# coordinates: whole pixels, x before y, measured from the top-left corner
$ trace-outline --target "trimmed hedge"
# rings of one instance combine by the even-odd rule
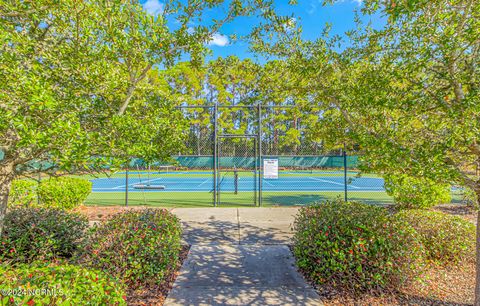
[[[294,226],[294,240],[293,252],[296,257],[299,268],[303,270],[310,279],[320,284],[326,283],[336,286],[340,286],[355,292],[359,292],[389,288],[397,288],[421,272],[421,265],[424,251],[416,232],[409,224],[389,215],[385,209],[357,202],[344,202],[340,200],[333,200],[300,209],[295,219]]]
[[[75,252],[79,250],[81,241],[84,237],[88,222],[85,216],[75,213],[70,213],[60,209],[52,208],[35,208],[15,207],[6,214],[4,228],[0,242],[0,261],[23,262],[27,263],[37,260],[52,260],[60,258],[69,258],[73,256]]]
[[[419,178],[408,176],[404,174],[398,174],[394,175],[384,175],[386,193],[394,198],[395,204],[398,208],[403,209],[428,208],[444,203],[449,203],[451,200],[451,189],[449,185],[445,184],[440,184],[425,178]]]
[[[177,217],[164,209],[129,210],[115,215],[106,222],[93,228],[83,256],[81,262],[110,274],[122,280],[131,288],[141,287],[150,284],[161,284],[172,274],[180,260],[181,242],[181,225]]]
[[[30,180],[14,180],[12,183],[9,195],[8,204],[9,207],[22,206],[36,206],[38,202],[36,188],[37,190],[38,183],[34,181]]]
[[[71,265],[27,265],[23,264],[15,267],[0,265],[0,297],[1,305],[126,305],[126,297],[124,285],[99,271],[91,270]]]
[[[91,192],[92,187],[92,183],[85,179],[66,177],[53,178],[43,181],[42,181],[38,188],[38,194],[40,198],[40,202],[47,207],[58,207],[66,209],[71,209],[76,207],[83,203]]]
[[[409,223],[418,233],[422,243],[426,249],[428,258],[436,262],[444,265],[457,264],[464,260],[473,262],[475,259],[475,225],[459,217],[446,214],[438,211],[418,210],[406,210],[398,213],[397,217]]]

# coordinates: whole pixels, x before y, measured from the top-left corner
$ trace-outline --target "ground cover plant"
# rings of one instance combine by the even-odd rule
[[[475,245],[473,241],[475,226],[471,220],[472,214],[457,216],[451,214],[457,212],[445,209],[466,208],[466,206],[451,205],[438,208],[449,212],[416,209],[396,211],[385,207],[363,207],[368,205],[357,203],[343,203],[339,199],[337,203],[327,202],[300,209],[296,218],[293,250],[298,265],[306,277],[314,283],[326,305],[350,304],[429,305],[438,303],[469,304],[473,302],[475,259]],[[414,255],[416,269],[412,274],[407,267],[405,276],[411,281],[399,282],[397,277],[385,287],[380,277],[374,278],[369,287],[357,285],[367,279],[360,274],[376,269],[383,270],[381,275],[386,276],[389,269],[389,265],[379,266],[375,263],[382,258],[384,253],[367,261],[360,260],[366,244],[372,244],[377,239],[383,241],[382,234],[375,234],[375,239],[364,239],[369,235],[361,236],[366,232],[364,225],[372,231],[376,226],[371,220],[379,218],[367,214],[366,211],[386,217],[392,221],[393,231],[387,239],[391,242],[403,243],[395,239],[405,239],[398,227],[408,226],[412,237],[419,245],[418,252],[409,252],[410,256]],[[358,229],[352,231],[344,230],[349,228]],[[361,267],[357,271],[354,266]],[[377,252],[382,248],[375,248]]]
[[[87,218],[79,213],[56,208],[14,207],[7,214],[5,222],[8,226],[1,239],[0,252],[0,289],[36,290],[25,294],[20,298],[7,290],[1,297],[5,305],[13,305],[18,302],[54,305],[62,303],[76,304],[83,300],[89,305],[122,305],[127,301],[134,303],[144,300],[157,303],[165,297],[186,254],[187,249],[181,243],[181,230],[179,220],[166,210],[142,208],[124,211],[116,214],[97,227],[87,229]],[[57,295],[53,296],[42,295],[37,297],[36,291],[46,288],[47,283],[50,290],[56,290]],[[89,298],[89,293],[96,296]]]
[[[55,208],[35,208],[15,207],[8,212],[5,218],[6,229],[0,238],[0,260],[15,263],[26,263],[38,260],[43,260],[47,261],[71,258],[75,253],[81,249],[83,240],[85,236],[88,223],[87,218],[80,214],[76,213],[71,213],[61,209]]]
[[[4,264],[0,264],[0,300],[2,305],[106,305],[126,305],[126,288],[122,283],[100,271],[67,264],[59,264],[31,263],[29,264],[21,264],[14,267],[8,266]]]
[[[177,267],[180,259],[181,243],[181,226],[178,218],[164,209],[144,209],[142,210],[130,210],[114,215],[108,220],[102,224],[93,228],[88,240],[81,262],[87,265],[106,272],[125,282],[128,286],[133,288],[164,283]]]
[[[300,209],[294,223],[293,251],[300,269],[304,271],[308,278],[319,284],[328,283],[357,293],[374,290],[395,289],[414,279],[421,272],[424,249],[416,232],[409,224],[391,215],[382,208],[356,202],[346,202],[338,199],[331,201],[327,201]]]

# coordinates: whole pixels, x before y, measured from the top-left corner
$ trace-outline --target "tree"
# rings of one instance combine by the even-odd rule
[[[33,161],[44,166],[43,171],[66,171],[81,170],[92,171],[108,164],[120,164],[128,157],[139,155],[148,159],[165,158],[178,148],[183,137],[180,113],[173,110],[173,103],[161,88],[160,76],[155,70],[170,66],[182,55],[189,54],[191,62],[200,62],[211,36],[226,22],[238,16],[256,15],[274,23],[275,17],[270,1],[253,0],[225,2],[221,1],[163,1],[163,11],[155,15],[147,14],[136,1],[124,0],[80,1],[67,0],[59,2],[50,0],[28,1],[0,0],[0,116],[0,150],[3,156],[0,162],[0,236],[12,179],[39,169],[31,166]],[[208,9],[225,6],[225,14],[205,25],[201,21]]]
[[[420,177],[436,182],[463,186],[480,195],[480,177],[473,171],[480,158],[480,69],[478,64],[480,57],[480,2],[471,0],[437,1],[380,1],[364,1],[363,14],[383,14],[387,23],[379,31],[364,26],[350,33],[351,45],[340,54],[325,52],[327,60],[306,53],[303,66],[312,80],[307,87],[316,93],[318,103],[322,104],[325,111],[322,121],[336,123],[344,132],[342,138],[359,144],[365,151],[364,166],[374,171]],[[476,305],[480,305],[480,227],[477,226],[477,248]],[[313,65],[327,73],[320,74],[312,69]]]
[[[263,155],[320,154],[319,136],[315,133],[320,112],[319,107],[312,107],[306,94],[292,90],[297,80],[293,78],[288,67],[284,61],[272,60],[260,66],[249,59],[240,60],[236,55],[225,58],[218,58],[200,67],[181,62],[163,73],[168,81],[169,95],[184,105],[191,107],[182,109],[190,124],[188,144],[182,154],[212,155],[213,113],[212,105],[229,106],[230,108],[220,108],[217,126],[219,134],[256,134],[258,126],[257,105],[261,103],[264,107],[262,113],[262,131]],[[249,150],[253,150],[254,142],[249,140],[228,139],[222,142],[224,149],[234,156],[239,148],[238,154],[248,154],[244,144],[248,142]],[[193,108],[197,106],[210,106],[210,108]]]

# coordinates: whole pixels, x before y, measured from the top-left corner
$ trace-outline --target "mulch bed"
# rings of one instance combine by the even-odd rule
[[[188,254],[190,247],[185,245],[182,249],[180,253],[180,259],[179,263],[172,274],[168,276],[168,278],[166,282],[160,285],[152,286],[138,290],[127,290],[127,304],[134,306],[155,305],[162,306],[169,292],[172,288],[176,278],[182,265]]]
[[[127,210],[139,210],[149,208],[145,206],[134,206],[130,207],[118,206],[88,206],[82,205],[75,209],[75,211],[85,215],[89,221],[104,221],[113,215]]]
[[[475,210],[465,205],[453,204],[444,204],[434,207],[434,210],[436,210],[449,214],[458,216],[470,221],[475,224],[476,224],[477,218],[477,214]]]
[[[416,283],[395,292],[367,293],[360,295],[355,295],[340,288],[333,288],[326,285],[316,286],[317,290],[321,297],[323,304],[327,306],[334,305],[440,305],[473,305],[474,297],[475,268],[473,264],[466,264],[461,267],[446,268],[432,267],[428,269],[422,284]]]

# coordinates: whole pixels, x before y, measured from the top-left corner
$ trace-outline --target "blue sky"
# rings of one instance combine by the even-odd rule
[[[303,39],[314,40],[320,36],[327,22],[331,24],[331,34],[338,34],[344,36],[345,32],[354,28],[354,12],[361,8],[362,0],[338,0],[335,4],[327,6],[322,6],[322,0],[299,0],[297,6],[288,5],[288,1],[276,1],[275,6],[276,11],[282,15],[289,15],[293,14],[297,20],[303,27]],[[255,55],[248,51],[248,44],[240,41],[233,43],[228,37],[229,35],[236,34],[240,35],[247,34],[249,30],[256,22],[254,18],[240,18],[228,24],[224,25],[220,32],[216,34],[209,46],[213,53],[209,58],[210,59],[232,55],[236,55],[241,58],[253,58]],[[160,13],[163,6],[161,0],[140,0],[145,10],[154,15]],[[374,27],[380,27],[383,23],[381,17],[376,16],[363,18],[365,22],[372,21]],[[219,10],[212,10],[206,13],[205,19],[218,17]]]

